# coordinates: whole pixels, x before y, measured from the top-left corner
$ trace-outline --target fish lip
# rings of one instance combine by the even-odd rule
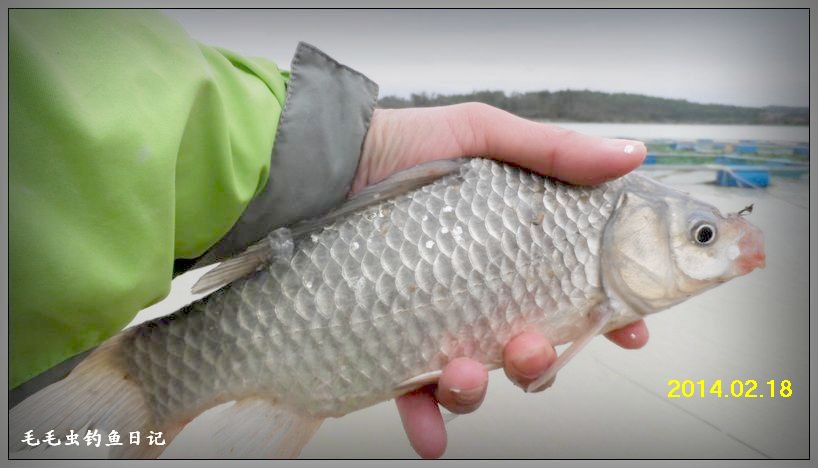
[[[758,268],[765,268],[766,264],[766,255],[764,247],[764,236],[760,229],[752,225],[748,225],[748,229],[740,239],[738,245],[740,254],[736,261],[738,272],[742,275],[747,274]]]

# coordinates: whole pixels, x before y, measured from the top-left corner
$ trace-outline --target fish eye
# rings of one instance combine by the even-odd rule
[[[702,246],[711,244],[715,240],[716,236],[716,227],[709,223],[705,222],[698,224],[692,229],[691,233],[693,241],[697,244]]]

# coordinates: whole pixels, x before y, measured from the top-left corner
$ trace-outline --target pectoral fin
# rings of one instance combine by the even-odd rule
[[[542,375],[526,387],[526,392],[532,392],[540,390],[546,386],[551,380],[555,378],[558,371],[563,367],[587,345],[590,340],[601,332],[608,323],[614,312],[608,307],[597,307],[592,309],[590,326],[581,336],[574,340],[566,350],[560,354],[552,366]]]
[[[442,370],[437,370],[435,371],[427,372],[406,380],[396,386],[394,392],[398,395],[403,394],[427,385],[432,384],[437,382],[442,373]]]

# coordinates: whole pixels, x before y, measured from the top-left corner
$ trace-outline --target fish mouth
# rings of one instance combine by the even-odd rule
[[[764,268],[766,265],[766,256],[764,248],[764,240],[762,231],[754,226],[748,224],[747,230],[739,241],[738,245],[740,254],[736,260],[736,264],[739,274],[743,275],[751,272],[757,268]]]

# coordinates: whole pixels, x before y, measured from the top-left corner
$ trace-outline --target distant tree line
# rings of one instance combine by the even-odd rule
[[[747,107],[713,104],[700,104],[685,100],[661,98],[635,94],[564,90],[555,92],[543,91],[507,94],[502,91],[479,91],[467,94],[440,95],[436,94],[412,94],[408,99],[394,96],[387,96],[379,99],[379,107],[388,108],[423,107],[446,105],[467,102],[482,102],[527,118],[560,121],[595,122],[643,122],[676,123],[743,124],[809,125],[809,107],[787,107],[781,106]]]

